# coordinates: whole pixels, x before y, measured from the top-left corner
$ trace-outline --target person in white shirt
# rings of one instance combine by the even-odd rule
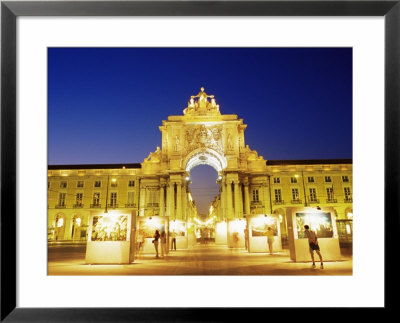
[[[315,232],[311,230],[309,230],[309,226],[308,225],[304,225],[305,230],[304,234],[307,239],[308,237],[309,246],[309,250],[311,255],[312,261],[312,266],[315,267],[314,252],[315,250],[318,255],[320,260],[321,265],[321,269],[323,269],[323,262],[322,257],[318,243],[318,238]]]

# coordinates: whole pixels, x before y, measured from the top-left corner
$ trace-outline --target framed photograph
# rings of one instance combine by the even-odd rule
[[[393,237],[398,236],[399,119],[400,1],[272,1],[193,1],[1,1],[1,287],[1,322],[48,321],[54,322],[199,321],[235,321],[239,311],[251,315],[264,315],[267,310],[282,308],[297,311],[301,308],[315,307],[392,309],[394,305],[390,290],[399,279],[388,271],[388,258],[396,254]],[[63,192],[51,200],[47,195],[49,110],[48,68],[49,48],[126,48],[312,48],[321,47],[352,48],[353,70],[353,120],[354,208],[354,271],[351,277],[296,277],[295,284],[285,276],[265,277],[256,276],[220,277],[107,276],[107,268],[102,276],[52,276],[47,274],[47,243],[65,235],[66,222],[70,220],[54,212],[54,222],[47,226],[47,214],[50,202],[63,209],[67,196]],[[81,217],[71,217],[71,241],[89,240],[105,244],[135,241],[127,214],[113,218],[96,213],[86,225]],[[215,150],[221,149],[222,140],[226,140],[226,149],[234,152],[236,143],[229,131],[222,136],[218,129],[192,129],[192,151],[212,139]],[[318,218],[305,212],[297,212],[295,220],[300,235],[306,222],[322,237],[332,237],[332,213],[321,213]],[[218,114],[220,101],[202,90],[190,98],[183,114],[206,113]],[[299,287],[311,284],[318,294],[328,289],[336,291],[312,304],[298,298]],[[254,223],[251,228],[252,236],[264,238],[268,226],[272,227],[277,237],[282,217],[279,212],[274,214],[275,223]],[[191,224],[184,222],[174,227],[179,238],[195,236]],[[157,228],[141,221],[131,227],[140,228],[142,237],[150,239]],[[74,208],[83,209],[85,185],[78,180]],[[152,189],[146,201],[155,206],[162,199],[167,201],[169,193],[161,194]],[[170,138],[172,154],[179,152],[183,144],[182,137],[175,135]],[[160,158],[161,152],[158,148],[145,159],[149,171]],[[339,136],[340,129],[327,129],[315,134],[329,142],[330,136]],[[304,184],[292,191],[292,203],[299,202],[303,193]],[[261,189],[250,193],[257,209],[264,193]],[[339,195],[330,183],[326,188],[329,200],[333,200]],[[257,164],[260,156],[248,150],[248,162]],[[111,196],[110,209],[118,204],[116,185]],[[189,73],[208,75],[209,70],[199,70],[195,63]],[[211,155],[200,155],[211,159],[217,169],[224,163]],[[101,202],[99,186],[91,203],[98,206]],[[283,203],[280,190],[275,189],[275,204]],[[371,292],[368,298],[361,294],[364,285],[369,284]],[[132,192],[125,205],[138,205]],[[84,128],[92,122],[86,114]],[[311,120],[303,126],[311,128],[315,126]],[[137,209],[138,214],[147,216],[145,210]],[[153,210],[152,217],[165,215]],[[231,88],[232,94],[240,92],[240,88]],[[67,125],[72,133],[77,124]],[[240,228],[244,247],[245,232]],[[92,131],[94,141],[100,132]],[[239,190],[232,181],[232,191]],[[316,287],[315,279],[324,283]],[[151,86],[153,80],[142,80]],[[168,97],[169,93],[161,92],[160,96]],[[297,184],[297,178],[292,178],[292,184]],[[370,244],[371,235],[377,240]],[[152,116],[160,120],[166,116]],[[265,126],[274,121],[272,116]],[[79,110],[74,115],[79,119]]]

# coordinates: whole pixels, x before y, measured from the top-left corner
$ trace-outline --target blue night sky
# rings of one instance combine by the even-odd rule
[[[191,96],[197,94],[203,85],[207,94],[214,95],[222,114],[237,114],[248,126],[245,132],[245,143],[267,160],[288,159],[313,159],[352,158],[352,48],[48,48],[48,164],[139,163],[161,144],[161,134],[158,127],[170,115],[181,115]],[[191,174],[193,194],[196,201],[196,189],[199,197],[207,197],[207,206],[216,194],[210,185],[215,186],[216,171],[207,166],[194,168]]]

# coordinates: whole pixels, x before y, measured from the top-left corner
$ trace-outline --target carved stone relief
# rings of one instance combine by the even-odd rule
[[[208,127],[202,125],[200,126],[190,126],[185,128],[185,138],[186,146],[185,144],[186,153],[189,153],[194,150],[200,148],[206,148],[213,149],[219,153],[223,154],[222,138],[222,126]]]

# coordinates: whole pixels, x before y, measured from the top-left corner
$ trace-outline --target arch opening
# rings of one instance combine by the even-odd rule
[[[221,156],[218,152],[210,149],[199,149],[201,150],[196,150],[189,154],[186,160],[186,165],[185,169],[188,173],[195,167],[199,165],[207,165],[213,168],[219,173],[228,166],[225,157]]]

